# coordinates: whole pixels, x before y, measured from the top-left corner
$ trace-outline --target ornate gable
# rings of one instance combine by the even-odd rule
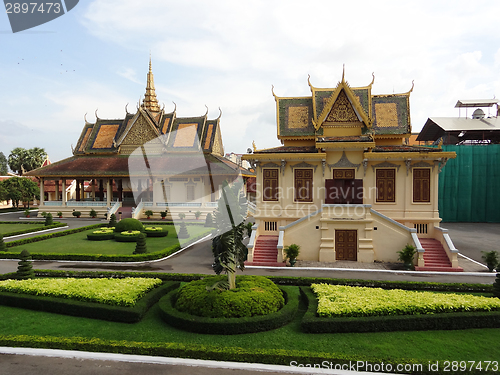
[[[325,122],[355,122],[359,121],[358,117],[351,104],[343,89],[339,94],[328,115],[325,120]]]
[[[160,134],[154,125],[142,111],[142,109],[139,109],[134,119],[130,121],[120,138],[116,141],[116,145],[120,147],[121,153],[129,154],[138,147],[148,142],[158,138],[157,142],[161,146]]]

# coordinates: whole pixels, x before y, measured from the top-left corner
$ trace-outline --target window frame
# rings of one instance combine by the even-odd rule
[[[412,202],[419,204],[431,204],[431,168],[412,168]],[[427,171],[429,177],[417,177],[415,172],[420,172],[422,171]],[[417,188],[416,186],[417,181],[420,181],[421,186]],[[418,190],[420,193],[418,199],[415,199]],[[426,186],[422,185],[427,181]],[[424,196],[427,190],[427,197]]]
[[[262,200],[265,202],[275,202],[279,201],[279,168],[263,168],[262,177],[263,175],[262,192]],[[266,181],[275,181],[275,186],[270,186],[271,191],[271,195],[266,195],[266,188],[267,190]],[[275,172],[276,177],[266,177],[266,172],[270,171]]]
[[[294,202],[301,203],[313,203],[313,196],[314,174],[314,168],[294,168]],[[310,181],[310,187],[306,182],[305,187],[307,192],[307,196],[303,197],[298,197],[298,192],[305,188],[301,185],[298,189],[298,181],[305,182]],[[310,177],[297,177],[298,173],[306,172],[310,172]]]
[[[375,177],[376,183],[375,181],[376,193],[376,200],[375,198],[376,203],[396,203],[396,182],[397,168],[377,168],[375,173]],[[387,172],[392,171],[394,175],[391,177],[383,176],[385,177],[379,177],[379,172]],[[392,185],[393,192],[391,199],[387,194],[388,189],[389,191],[388,183],[392,181]],[[380,198],[379,188],[380,184],[379,181],[383,183],[383,188],[384,196]]]

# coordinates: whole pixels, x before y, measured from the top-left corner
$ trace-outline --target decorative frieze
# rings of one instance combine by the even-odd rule
[[[344,168],[342,169],[349,168],[356,168],[357,171],[361,165],[361,163],[357,164],[351,162],[348,158],[344,150],[343,153],[341,157],[337,163],[332,164],[328,164],[330,170],[330,172],[332,168]]]
[[[401,165],[396,164],[386,161],[383,162],[378,164],[376,164],[371,166],[374,173],[376,168],[396,168],[398,172]]]

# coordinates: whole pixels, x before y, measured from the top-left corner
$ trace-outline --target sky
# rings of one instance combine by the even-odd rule
[[[500,95],[500,0],[476,1],[393,1],[267,0],[263,1],[207,0],[81,0],[74,9],[53,21],[25,31],[12,33],[6,12],[0,16],[0,149],[7,157],[14,147],[44,147],[52,162],[70,157],[86,121],[95,122],[96,114],[103,119],[124,118],[126,104],[132,113],[144,96],[149,59],[151,54],[157,98],[169,113],[176,103],[178,117],[204,116],[207,105],[209,119],[217,118],[222,109],[221,126],[225,152],[245,153],[254,140],[258,149],[280,146],[276,133],[276,105],[271,89],[280,97],[311,95],[307,80],[309,75],[313,87],[334,88],[341,79],[344,65],[346,79],[352,87],[367,86],[375,75],[372,94],[406,93],[415,84],[410,97],[410,112],[413,132],[419,132],[429,117],[447,117],[460,115],[454,107],[458,99],[490,99]]]

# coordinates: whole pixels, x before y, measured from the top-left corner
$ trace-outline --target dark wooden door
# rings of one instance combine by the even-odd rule
[[[335,240],[336,260],[348,260],[357,261],[357,230],[335,230]]]

